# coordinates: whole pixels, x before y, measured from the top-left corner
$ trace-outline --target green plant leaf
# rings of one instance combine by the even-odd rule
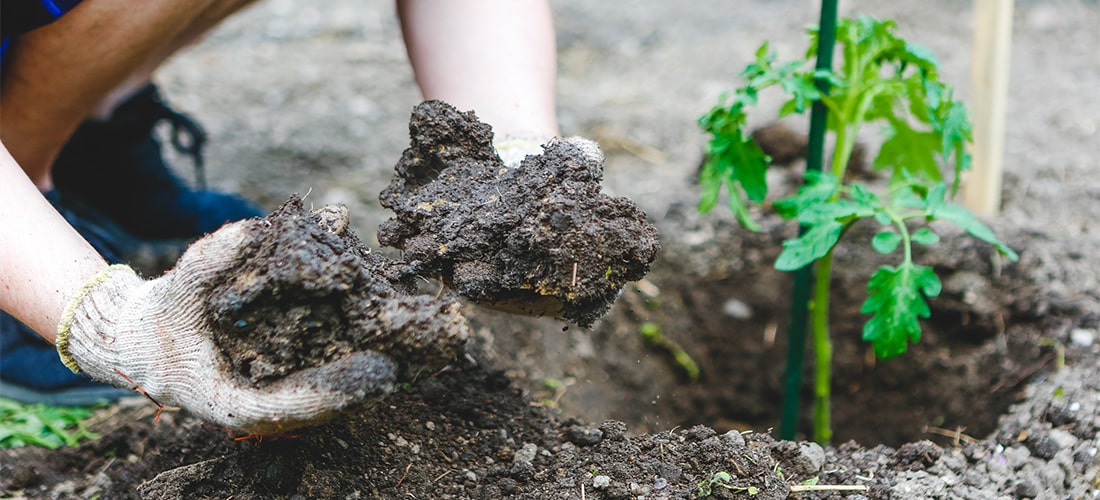
[[[805,174],[805,182],[795,195],[775,202],[772,206],[782,218],[789,219],[798,217],[799,213],[808,208],[825,202],[834,197],[840,187],[836,177],[831,174],[808,170]]]
[[[907,262],[896,268],[889,266],[880,267],[871,277],[867,289],[869,294],[860,311],[872,315],[863,328],[863,340],[872,342],[877,358],[890,359],[905,352],[909,342],[918,343],[921,333],[919,319],[930,317],[930,309],[925,299],[938,296],[942,288],[942,283],[931,268]]]
[[[934,72],[938,67],[938,62],[931,50],[921,45],[910,42],[905,42],[904,47],[904,51],[906,55],[905,62],[915,64],[923,72],[927,73]]]
[[[948,221],[958,226],[977,239],[991,244],[998,252],[1014,262],[1018,260],[1018,254],[1012,249],[998,239],[990,228],[983,224],[963,207],[957,205],[945,203],[939,203],[929,208],[928,215],[930,219]],[[928,196],[931,203],[932,194]]]
[[[890,119],[888,127],[885,127],[883,133],[886,138],[873,162],[875,169],[890,169],[892,173],[891,180],[896,182],[898,180],[916,178],[929,184],[942,181],[942,174],[935,155],[938,150],[940,141],[936,133],[916,131],[902,120]]]
[[[58,407],[43,405],[26,405],[4,398],[0,398],[0,448],[6,448],[28,446],[39,446],[53,449],[63,446],[75,446],[82,439],[94,439],[99,437],[85,428],[82,422],[91,416],[90,410],[83,407]]]
[[[783,248],[774,265],[777,270],[786,271],[794,271],[802,268],[827,254],[840,238],[844,225],[834,220],[813,226],[797,238],[787,240],[783,242]]]
[[[927,245],[932,245],[938,243],[940,239],[939,235],[929,228],[926,227],[920,228],[913,232],[911,236],[911,241],[918,244]]]
[[[872,238],[872,247],[878,252],[882,254],[890,254],[896,250],[902,239],[900,235],[892,231],[881,231]]]

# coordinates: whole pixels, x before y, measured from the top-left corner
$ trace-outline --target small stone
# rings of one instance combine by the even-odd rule
[[[1053,439],[1048,436],[1038,436],[1026,439],[1025,444],[1034,456],[1047,460],[1051,459],[1060,449],[1059,444]]]
[[[656,477],[654,480],[653,489],[658,491],[662,490],[668,486],[668,480],[662,477]]]
[[[1070,340],[1073,345],[1080,347],[1089,347],[1095,342],[1096,333],[1091,330],[1080,328],[1071,330],[1070,335]]]
[[[436,425],[431,421],[427,421],[425,424],[425,428],[430,431],[435,431],[436,427]]]
[[[596,489],[601,489],[610,486],[611,482],[611,478],[606,475],[598,475],[593,478],[593,487]]]
[[[477,474],[474,472],[467,469],[464,472],[466,479],[472,482],[477,482],[478,478]]]
[[[1017,483],[1014,489],[1015,498],[1026,499],[1036,498],[1039,494],[1039,489],[1033,482],[1026,480],[1022,480],[1021,482]]]
[[[751,319],[753,316],[753,310],[749,305],[742,301],[735,298],[730,298],[723,303],[723,314],[734,319],[743,320]]]
[[[727,441],[731,445],[740,447],[745,445],[744,436],[739,432],[735,430],[731,430],[721,436],[723,440]]]
[[[521,449],[516,452],[513,458],[513,464],[531,464],[537,455],[538,450],[538,446],[532,443],[524,443]]]
[[[802,458],[806,462],[807,466],[815,470],[820,470],[824,465],[826,457],[824,449],[819,444],[812,442],[801,442],[800,446]]]
[[[600,429],[586,426],[576,426],[569,429],[566,433],[566,439],[573,444],[580,446],[592,446],[598,444],[603,440],[604,434]]]

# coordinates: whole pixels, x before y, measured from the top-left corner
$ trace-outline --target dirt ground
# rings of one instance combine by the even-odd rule
[[[1004,213],[987,221],[1022,257],[1015,265],[994,258],[989,247],[958,238],[918,257],[933,265],[945,283],[921,342],[895,361],[875,363],[858,337],[863,285],[875,257],[854,249],[837,251],[834,447],[776,440],[790,278],[770,269],[781,239],[797,229],[761,213],[765,234],[746,233],[725,213],[697,215],[694,176],[705,140],[693,122],[728,88],[760,42],[767,39],[787,59],[801,53],[804,27],[816,21],[816,5],[793,1],[605,2],[553,0],[559,47],[559,117],[565,134],[595,138],[605,149],[604,191],[635,200],[659,229],[663,249],[646,281],[628,286],[606,318],[588,330],[549,319],[523,318],[466,306],[473,334],[465,356],[442,373],[392,395],[378,407],[302,433],[295,439],[232,441],[225,431],[173,410],[154,423],[154,410],[139,399],[102,411],[95,427],[104,437],[67,450],[24,449],[0,451],[0,496],[20,498],[693,498],[727,472],[730,488],[711,486],[715,498],[1098,498],[1100,493],[1100,235],[1100,100],[1100,6],[1093,0],[1016,1],[1007,130]],[[408,116],[419,100],[390,3],[335,0],[323,10],[303,9],[291,0],[268,0],[226,23],[201,44],[170,63],[158,80],[171,103],[199,118],[211,136],[207,166],[212,185],[244,194],[274,210],[292,193],[309,193],[307,204],[345,203],[357,233],[377,249],[377,227],[391,215],[377,202],[408,142]],[[896,18],[902,35],[932,49],[960,97],[967,100],[972,22],[971,3],[936,0],[928,2],[849,1],[841,12]],[[866,491],[802,492],[802,482],[816,477],[820,484],[868,487]],[[697,381],[670,355],[673,344],[690,354],[701,370]],[[665,343],[648,343],[639,333],[643,326],[663,333]],[[780,184],[797,177],[798,163],[774,174]],[[767,116],[780,103],[764,98],[756,117]]]

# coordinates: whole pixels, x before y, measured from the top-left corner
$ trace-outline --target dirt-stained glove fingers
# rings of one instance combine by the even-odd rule
[[[324,365],[299,371],[259,389],[240,385],[232,375],[219,375],[225,378],[214,393],[194,395],[205,400],[186,405],[213,421],[228,427],[259,435],[270,435],[282,433],[301,427],[320,424],[349,409],[370,406],[394,391],[397,378],[397,364],[387,356],[372,350],[354,353]]]
[[[173,272],[201,276],[227,267],[240,255],[240,249],[254,241],[257,233],[265,222],[260,219],[250,219],[226,224],[216,231],[201,238],[189,246],[174,267]]]

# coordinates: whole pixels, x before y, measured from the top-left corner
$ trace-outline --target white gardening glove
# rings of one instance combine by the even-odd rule
[[[255,387],[232,372],[213,341],[201,311],[204,295],[209,293],[211,277],[229,267],[242,248],[254,238],[256,224],[266,223],[258,219],[232,223],[194,243],[171,271],[161,277],[145,281],[127,266],[117,265],[105,269],[86,284],[71,301],[58,328],[57,347],[62,361],[73,370],[119,387],[140,390],[160,404],[179,406],[215,423],[259,435],[280,433],[298,427],[320,423],[341,411],[378,400],[394,389],[398,369],[396,363],[383,354],[371,351],[359,351],[327,364],[297,371],[266,385]]]
[[[553,141],[563,141],[578,147],[593,164],[602,165],[604,156],[597,143],[588,139],[576,136],[562,138],[558,137],[552,138],[545,142],[534,138],[523,138],[506,136],[498,140],[494,139],[493,146],[497,154],[506,166],[510,168],[517,168],[527,156],[535,156],[543,154],[543,145]]]

